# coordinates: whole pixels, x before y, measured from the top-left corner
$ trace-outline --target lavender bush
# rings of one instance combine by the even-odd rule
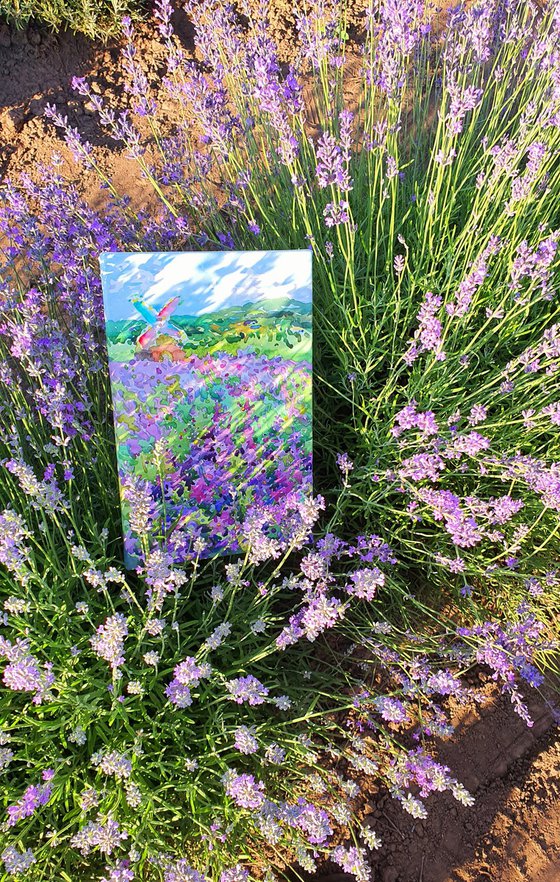
[[[4,604],[0,642],[3,671],[0,764],[6,768],[2,849],[6,877],[82,879],[244,880],[292,861],[311,871],[326,854],[361,881],[367,878],[367,848],[378,847],[375,831],[358,826],[360,784],[371,775],[418,818],[430,793],[447,790],[467,805],[472,798],[432,754],[430,738],[451,735],[447,702],[473,697],[461,673],[475,663],[486,665],[530,725],[519,681],[538,687],[555,648],[559,593],[556,557],[560,487],[556,377],[560,353],[557,300],[560,11],[555,1],[542,13],[526,2],[489,2],[453,9],[438,32],[422,3],[391,0],[365,9],[363,42],[351,46],[340,5],[316,0],[297,11],[298,38],[292,65],[281,64],[267,27],[267,3],[234,8],[209,0],[186,6],[196,28],[197,61],[190,60],[173,34],[171,6],[160,1],[156,13],[169,59],[159,98],[176,103],[175,126],[160,128],[156,96],[135,54],[133,27],[125,20],[124,66],[129,76],[130,112],[118,114],[80,79],[74,85],[98,110],[100,123],[137,160],[143,181],[159,196],[160,215],[137,211],[98,164],[94,151],[52,106],[46,111],[80,162],[98,172],[107,207],[96,213],[53,166],[5,185],[0,220],[4,240],[1,323],[2,459],[0,555]],[[97,257],[102,250],[271,249],[313,249],[316,314],[316,483],[325,499],[292,500],[250,511],[242,528],[243,558],[201,563],[201,542],[191,541],[187,566],[176,566],[176,549],[191,540],[179,533],[165,546],[145,547],[152,500],[140,484],[129,493],[130,522],[146,552],[135,577],[121,573],[115,470]],[[348,70],[359,58],[362,70],[359,89],[351,91]],[[352,837],[343,844],[333,836],[338,825]]]
[[[108,35],[118,33],[122,16],[128,14],[139,17],[142,11],[142,4],[129,0],[102,0],[94,4],[84,0],[0,0],[0,15],[19,28],[26,27],[30,21],[48,27],[53,30],[62,30],[66,28],[86,34],[90,38],[106,38]]]

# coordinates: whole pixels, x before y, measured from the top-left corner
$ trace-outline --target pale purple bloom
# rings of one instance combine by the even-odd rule
[[[203,645],[206,649],[213,650],[217,649],[222,644],[224,640],[231,632],[231,624],[227,622],[223,622],[215,628],[211,635],[206,640]]]
[[[475,404],[471,409],[468,419],[469,425],[475,425],[485,420],[487,415],[487,408],[481,405]]]
[[[130,866],[130,861],[125,859],[120,861],[113,867],[105,867],[106,876],[100,878],[100,882],[133,882],[135,874],[134,873]]]
[[[164,882],[208,882],[207,877],[189,865],[186,859],[181,859],[177,861],[166,863],[164,871]]]
[[[465,561],[460,557],[450,558],[445,556],[438,551],[435,555],[435,560],[451,572],[457,574],[465,571]]]
[[[451,134],[458,134],[463,130],[464,120],[467,113],[475,108],[480,104],[483,94],[483,90],[474,86],[468,86],[463,89],[455,82],[448,83],[448,89],[451,99],[450,107],[446,119]]]
[[[336,458],[337,465],[345,477],[347,477],[349,472],[354,469],[354,465],[348,454],[344,452],[345,453],[337,453]]]
[[[317,149],[317,159],[316,176],[320,187],[325,188],[331,185],[337,185],[342,191],[347,191],[351,189],[351,185],[346,166],[343,153],[334,136],[328,132],[324,132],[318,142]]]
[[[73,846],[78,849],[83,856],[87,856],[93,848],[98,848],[102,854],[111,855],[113,851],[119,847],[122,841],[128,839],[128,833],[121,828],[117,821],[110,816],[103,822],[99,816],[95,822],[91,821],[86,824],[78,833],[74,835],[70,841]]]
[[[123,497],[128,507],[128,518],[130,529],[137,537],[148,536],[156,513],[156,505],[152,495],[150,483],[137,476],[125,475],[121,482]]]
[[[331,858],[346,872],[354,876],[358,882],[369,882],[372,873],[371,868],[368,863],[365,849],[360,848],[356,846],[349,846],[345,847],[340,845],[335,847],[331,854]]]
[[[327,812],[322,808],[300,800],[298,804],[298,811],[295,818],[295,825],[305,832],[310,843],[319,845],[324,844],[333,831],[332,830]]]
[[[441,337],[442,331],[442,324],[437,316],[439,312],[442,302],[441,296],[433,294],[431,291],[427,291],[417,317],[419,326],[412,340],[407,351],[403,357],[406,363],[410,365],[423,352],[433,352],[437,360],[445,360],[445,354],[443,350]]]
[[[264,783],[256,781],[253,775],[248,774],[234,775],[228,778],[225,784],[226,792],[236,803],[239,807],[251,809],[259,808],[264,803]]]
[[[305,609],[301,618],[301,625],[304,633],[308,640],[312,642],[325,630],[334,626],[336,622],[344,616],[345,608],[339,599],[334,597],[330,597],[324,593],[317,591]]]
[[[270,690],[251,674],[247,676],[233,679],[225,683],[226,688],[233,700],[240,705],[246,702],[251,706],[256,705],[263,704]]]
[[[323,580],[327,575],[328,570],[326,560],[319,554],[311,552],[302,559],[300,564],[300,568],[303,574],[311,581]]]
[[[348,222],[350,217],[348,212],[349,204],[346,200],[341,200],[337,203],[331,202],[326,205],[323,211],[326,226],[329,227],[337,226]]]
[[[19,821],[33,815],[36,809],[47,804],[50,798],[52,791],[51,785],[47,783],[42,785],[32,785],[28,786],[20,800],[7,808],[8,818],[7,823],[8,827],[14,826]]]
[[[279,765],[283,763],[285,759],[286,755],[286,751],[277,744],[272,742],[266,749],[265,753],[265,757],[267,761],[273,764]]]
[[[8,657],[9,663],[4,669],[3,678],[4,684],[9,688],[15,691],[23,691],[34,692],[33,703],[39,704],[50,697],[50,690],[56,680],[52,672],[53,664],[47,663],[41,668],[39,662],[29,651],[29,641],[17,639],[13,644],[8,640],[0,636],[0,656]]]
[[[220,882],[248,882],[249,876],[249,871],[240,864],[237,864],[233,867],[222,871],[220,877]]]
[[[30,574],[26,561],[29,553],[29,549],[26,543],[28,532],[21,516],[9,509],[0,512],[0,561],[17,579],[23,586],[28,582]]]
[[[401,723],[410,719],[408,711],[403,702],[390,696],[379,696],[372,701],[374,706],[384,720],[395,723]]]
[[[402,479],[408,478],[415,482],[428,479],[434,482],[439,481],[440,473],[446,468],[442,458],[439,454],[419,453],[403,460],[401,466],[398,471],[398,475]]]
[[[470,271],[460,284],[453,301],[446,304],[446,311],[451,316],[463,316],[468,312],[475,294],[485,280],[488,270],[487,263],[484,257],[482,257],[474,263]]]
[[[346,584],[346,589],[347,593],[368,601],[372,601],[375,596],[378,587],[382,587],[385,583],[385,575],[377,566],[356,571],[350,575],[351,584]]]
[[[210,677],[212,673],[212,667],[207,663],[197,664],[196,660],[192,657],[187,657],[184,661],[175,666],[173,678],[166,688],[165,692],[171,703],[180,708],[186,707],[192,705],[191,689],[198,686],[201,679]]]
[[[23,874],[28,870],[30,866],[36,863],[36,859],[31,849],[28,849],[24,852],[19,852],[13,845],[6,847],[0,856],[4,863],[6,872],[14,876]]]
[[[132,763],[126,755],[114,750],[106,752],[99,751],[91,756],[91,764],[99,768],[104,774],[113,776],[117,779],[120,780],[130,777],[132,770]]]
[[[386,177],[390,180],[398,175],[398,168],[396,160],[394,156],[387,154],[386,157]]]
[[[128,634],[128,627],[126,617],[121,613],[117,613],[106,619],[105,623],[97,628],[96,636],[91,638],[90,642],[95,653],[109,663],[113,671],[117,671],[125,661],[123,653],[125,639]]]
[[[235,738],[234,742],[236,749],[242,753],[247,755],[255,753],[258,749],[258,742],[255,736],[255,728],[253,727],[241,726],[236,729],[234,734]]]

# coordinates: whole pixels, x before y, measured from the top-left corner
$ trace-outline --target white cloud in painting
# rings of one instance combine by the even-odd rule
[[[115,318],[130,314],[132,297],[139,295],[145,303],[159,309],[169,297],[178,295],[182,300],[180,312],[200,315],[230,306],[274,298],[295,296],[302,300],[311,300],[310,260],[308,251],[253,252],[124,253],[110,255],[104,276],[105,293]],[[133,307],[131,317],[135,315]]]

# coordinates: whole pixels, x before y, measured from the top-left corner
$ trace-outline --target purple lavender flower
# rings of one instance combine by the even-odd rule
[[[324,844],[333,831],[329,821],[328,814],[323,808],[319,807],[300,799],[298,803],[297,810],[294,821],[296,826],[305,832],[310,843],[320,845]]]
[[[267,762],[277,765],[281,765],[285,761],[286,753],[285,749],[281,748],[277,743],[271,743],[266,749],[265,754],[265,758]]]
[[[316,591],[308,605],[304,610],[301,619],[301,625],[304,633],[308,640],[312,642],[325,630],[334,626],[336,622],[344,616],[345,608],[341,601],[334,597],[330,597],[322,591]]]
[[[132,764],[129,758],[124,754],[122,754],[115,750],[106,752],[100,751],[93,754],[91,758],[92,765],[99,768],[104,774],[113,776],[119,780],[125,779],[130,777],[132,770]]]
[[[28,532],[20,515],[10,509],[6,509],[0,513],[0,561],[17,579],[23,586],[29,581],[30,573],[27,563],[29,551],[26,543]]]
[[[454,300],[446,304],[445,308],[447,313],[451,316],[456,316],[460,317],[465,315],[470,307],[475,294],[482,285],[486,277],[488,270],[487,263],[484,256],[477,261],[476,260],[467,276],[462,280],[454,297]]]
[[[8,817],[7,826],[9,827],[13,826],[23,819],[32,816],[38,808],[47,804],[50,798],[52,791],[52,786],[47,783],[42,785],[32,785],[28,786],[20,800],[7,808]]]
[[[372,701],[374,706],[383,719],[389,722],[398,723],[410,721],[409,713],[402,701],[390,696],[379,696]]]
[[[468,86],[463,89],[455,82],[448,83],[448,91],[451,98],[450,107],[446,119],[449,131],[453,135],[462,132],[466,114],[478,106],[482,100],[483,90],[473,86]]]
[[[41,668],[40,663],[29,651],[29,641],[18,639],[13,644],[7,639],[0,637],[0,656],[4,656],[9,660],[9,664],[4,668],[3,679],[6,686],[15,691],[23,691],[34,692],[33,703],[39,704],[50,697],[50,690],[56,680],[52,672],[52,663],[47,663]]]
[[[328,132],[324,132],[318,142],[317,149],[317,161],[316,176],[321,189],[331,185],[336,185],[343,191],[347,191],[351,189],[351,184],[345,164],[342,151],[335,138]]]
[[[236,864],[235,866],[222,871],[220,877],[220,882],[248,882],[249,876],[249,871],[240,864]]]
[[[189,865],[186,859],[182,859],[172,862],[166,860],[164,866],[164,882],[208,882],[209,879]]]
[[[0,857],[4,863],[6,872],[14,876],[23,874],[37,861],[31,849],[28,849],[24,852],[19,852],[14,846],[10,845],[4,849]]]
[[[417,317],[419,325],[418,329],[415,333],[407,351],[403,357],[408,366],[423,352],[433,352],[439,361],[445,360],[445,353],[442,348],[442,323],[437,317],[443,299],[429,290],[425,295]]]
[[[347,593],[368,601],[370,601],[374,599],[378,587],[382,587],[385,583],[385,575],[377,566],[356,571],[350,575],[351,584],[346,586]]]
[[[134,873],[130,866],[130,861],[125,859],[120,861],[114,866],[105,868],[106,876],[100,878],[100,882],[133,882],[135,874]]]
[[[156,507],[149,482],[144,480],[137,476],[128,475],[122,478],[121,482],[123,497],[128,507],[128,521],[131,530],[137,537],[148,536],[156,513]]]
[[[379,9],[381,35],[376,46],[376,63],[373,70],[366,68],[367,82],[372,81],[392,99],[397,99],[406,82],[408,60],[421,39],[427,32],[423,25],[424,9],[422,0],[408,0],[404,3],[399,0],[386,0]],[[372,3],[366,11],[368,29],[378,31],[377,23],[373,17],[375,7]]]
[[[89,640],[95,653],[109,663],[114,672],[118,671],[119,667],[124,664],[125,659],[123,653],[125,639],[128,634],[128,627],[126,617],[121,613],[117,613],[106,619],[105,623],[97,628],[96,635]]]
[[[95,822],[90,821],[75,834],[70,841],[73,846],[78,849],[83,856],[87,856],[93,848],[98,848],[102,854],[111,855],[114,850],[120,847],[122,841],[128,839],[128,833],[121,828],[117,821],[109,815],[104,822],[99,815]]]
[[[339,845],[332,850],[331,857],[345,872],[354,876],[358,882],[368,882],[371,878],[371,869],[368,863],[365,849],[360,848],[356,846],[346,846]]]
[[[175,666],[173,678],[166,688],[165,692],[171,703],[180,708],[186,707],[192,705],[191,687],[197,687],[202,679],[210,677],[212,673],[212,667],[207,663],[203,663],[199,665],[193,657],[187,657],[184,661]]]
[[[231,697],[236,703],[241,704],[246,702],[251,706],[263,704],[270,690],[251,674],[247,676],[234,679],[226,682],[225,686]]]
[[[349,203],[345,200],[341,200],[337,203],[331,202],[325,206],[323,213],[325,220],[325,226],[330,227],[337,226],[348,222],[350,218],[348,211],[349,207]]]
[[[259,808],[264,802],[264,783],[256,781],[253,775],[247,774],[236,775],[234,771],[233,775],[227,777],[225,784],[226,793],[242,808],[255,809]]]
[[[255,736],[255,727],[240,726],[235,731],[234,735],[235,737],[234,744],[237,750],[246,755],[252,754],[258,751],[258,742]]]

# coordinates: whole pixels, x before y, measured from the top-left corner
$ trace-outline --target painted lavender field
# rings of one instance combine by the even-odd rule
[[[240,551],[239,525],[253,506],[273,506],[291,492],[309,492],[311,483],[311,259],[309,251],[234,253],[105,253],[101,260],[118,463],[121,486],[126,561],[132,567],[140,551],[137,536],[147,533],[136,526],[138,493],[149,491],[151,507],[141,515],[150,521],[151,539],[172,545],[176,561],[191,555]]]

